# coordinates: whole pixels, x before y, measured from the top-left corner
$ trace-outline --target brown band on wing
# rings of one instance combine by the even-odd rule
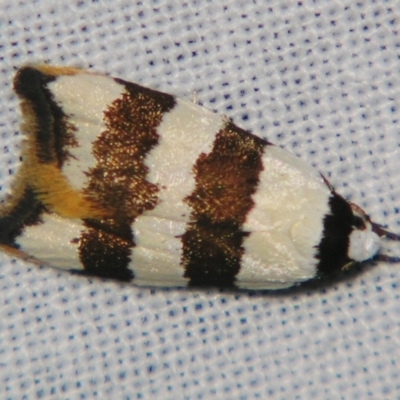
[[[211,286],[228,287],[234,285],[235,276],[239,272],[241,258],[244,251],[242,245],[244,237],[249,234],[242,230],[242,226],[249,212],[254,205],[252,198],[259,182],[259,175],[263,169],[262,157],[265,146],[269,143],[237,127],[229,122],[225,128],[217,132],[212,151],[208,154],[201,154],[194,166],[193,172],[195,176],[196,186],[192,194],[185,199],[192,209],[191,218],[188,230],[182,235],[183,251],[182,263],[185,268],[185,277],[190,278],[190,286]]]
[[[14,88],[21,99],[21,107],[23,114],[23,122],[21,126],[23,132],[26,136],[26,144],[23,149],[23,163],[17,175],[17,188],[13,196],[19,198],[25,189],[29,187],[33,190],[38,201],[42,203],[47,209],[65,217],[71,217],[78,218],[82,215],[93,214],[91,210],[97,208],[82,197],[79,191],[73,189],[69,184],[67,177],[62,174],[61,169],[63,165],[71,156],[70,149],[78,145],[75,135],[76,127],[70,122],[70,118],[56,101],[49,86],[58,77],[46,73],[33,67],[23,67],[18,72],[14,80]],[[15,206],[15,201],[11,203],[11,207]],[[90,211],[85,213],[85,209]]]
[[[58,171],[69,156],[67,147],[77,145],[74,135],[75,127],[69,123],[68,118],[60,107],[56,103],[47,85],[57,79],[32,67],[23,67],[17,71],[13,84],[14,89],[20,98],[23,117],[21,129],[25,135],[26,141],[22,153],[23,161],[22,165],[17,173],[13,187],[13,195],[7,201],[5,207],[1,209],[0,222],[0,242],[15,247],[15,240],[23,231],[25,227],[42,224],[41,216],[46,210],[46,205],[39,200],[37,184],[42,166],[53,167]],[[44,190],[53,184],[52,180],[46,180]]]
[[[31,67],[23,67],[18,72],[14,80],[14,89],[21,99],[21,107],[24,118],[22,129],[27,136],[29,149],[36,158],[36,162],[45,164],[50,163],[56,165],[59,169],[69,156],[67,148],[78,145],[74,136],[76,129],[70,122],[60,106],[56,103],[47,85],[58,78],[54,76],[46,74],[35,68]]]
[[[16,238],[20,235],[27,226],[37,225],[42,223],[42,215],[45,211],[44,207],[37,199],[35,194],[31,188],[26,187],[22,195],[9,210],[2,215],[0,215],[0,243],[12,247],[17,247],[15,243]]]
[[[81,237],[80,258],[87,273],[109,278],[128,280],[133,278],[133,272],[128,268],[132,248],[135,244],[131,231],[131,226],[135,218],[147,210],[153,209],[158,203],[158,186],[146,180],[148,169],[145,163],[146,156],[158,143],[159,137],[157,130],[164,114],[172,109],[176,103],[174,97],[127,82],[115,80],[126,87],[126,91],[122,97],[114,101],[104,113],[105,128],[93,145],[93,154],[98,163],[89,172],[89,185],[84,189],[85,193],[103,208],[109,211],[112,218],[101,220],[100,224],[93,225],[93,221],[84,221],[87,228]]]
[[[85,269],[74,271],[78,274],[98,276],[104,278],[110,278],[125,281],[129,281],[133,279],[133,271],[128,268],[133,242],[133,237],[130,225],[123,221],[110,220],[85,220],[84,222],[86,229],[81,235],[79,242],[79,253],[81,262]]]
[[[175,104],[175,97],[144,88],[134,84],[124,82],[126,91],[121,97],[114,101],[104,113],[105,129],[94,143],[92,151],[97,163],[89,172],[89,182],[84,192],[103,208],[110,211],[110,215],[117,217],[124,216],[133,218],[148,210],[153,209],[158,202],[158,189],[156,185],[147,181],[148,168],[145,164],[146,155],[157,145],[159,138],[157,128],[160,124],[164,113],[172,109]]]
[[[323,233],[322,238],[317,247],[317,253],[315,257],[319,260],[317,266],[317,273],[319,277],[332,275],[342,270],[345,266],[355,261],[348,257],[349,238],[353,229],[354,217],[351,206],[343,197],[332,191],[329,201],[330,213],[324,216],[323,225]]]

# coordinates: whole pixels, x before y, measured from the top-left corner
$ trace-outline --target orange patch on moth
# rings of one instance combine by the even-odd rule
[[[67,178],[63,175],[57,166],[52,164],[37,164],[26,173],[30,175],[26,178],[36,193],[37,199],[41,202],[51,211],[63,217],[70,218],[90,219],[93,218],[106,218],[112,216],[112,212],[100,206],[94,199],[90,199],[81,192],[72,188],[69,183]]]

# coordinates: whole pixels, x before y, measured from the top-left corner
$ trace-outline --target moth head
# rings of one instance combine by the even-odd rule
[[[357,262],[361,262],[372,258],[378,251],[380,247],[380,236],[385,235],[378,229],[379,225],[372,223],[368,215],[358,206],[350,203],[353,213],[353,221],[352,225],[353,229],[349,237],[349,243],[347,255],[351,259]]]

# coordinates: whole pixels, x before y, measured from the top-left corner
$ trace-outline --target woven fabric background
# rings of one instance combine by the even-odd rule
[[[0,0],[0,179],[2,199],[9,191],[10,183],[20,161],[19,108],[11,86],[14,73],[23,63],[44,62],[89,68],[190,99],[196,93],[198,103],[228,116],[238,125],[259,134],[297,154],[322,171],[341,194],[365,208],[374,220],[400,233],[400,125],[400,3],[396,1],[247,0],[49,1]],[[372,263],[331,280],[277,293],[263,293],[142,288],[74,276],[51,269],[38,267],[0,255],[0,399],[338,399],[400,399],[400,268],[394,264]],[[383,252],[400,255],[400,244],[385,244]]]

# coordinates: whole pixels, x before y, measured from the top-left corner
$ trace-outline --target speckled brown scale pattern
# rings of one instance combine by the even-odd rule
[[[89,196],[95,198],[105,209],[113,210],[113,215],[135,217],[144,211],[154,208],[158,200],[158,187],[145,179],[149,169],[144,162],[146,155],[157,145],[159,137],[157,129],[162,119],[163,114],[171,109],[175,103],[174,97],[146,89],[131,83],[124,83],[127,91],[108,108],[104,115],[106,129],[100,135],[93,145],[93,151],[97,164],[90,172],[89,183],[85,191]]]
[[[79,240],[79,251],[81,261],[85,268],[83,271],[77,271],[79,274],[100,276],[104,278],[111,278],[123,281],[130,281],[133,277],[133,272],[127,267],[130,261],[130,257],[133,244],[133,237],[130,225],[123,221],[119,221],[112,219],[107,219],[103,220],[85,220],[86,230],[82,234]]]
[[[185,277],[190,278],[190,286],[232,286],[236,275],[240,268],[240,262],[244,249],[242,245],[243,239],[248,234],[241,229],[248,213],[254,205],[252,197],[257,188],[260,173],[263,169],[262,162],[263,150],[269,143],[237,127],[229,122],[225,128],[218,132],[212,150],[209,154],[202,154],[194,164],[193,172],[195,176],[196,186],[192,194],[185,199],[192,209],[190,227],[182,236],[183,250],[182,263],[186,270]]]
[[[108,277],[111,270],[119,271],[114,277],[120,279],[131,274],[127,268],[131,249],[134,245],[134,237],[127,235],[135,218],[146,210],[151,210],[157,205],[159,188],[146,180],[148,168],[145,164],[146,155],[157,145],[159,138],[157,128],[161,122],[164,113],[172,109],[175,105],[175,97],[141,87],[135,84],[117,80],[117,82],[125,86],[126,91],[121,98],[115,100],[104,113],[105,129],[93,145],[93,153],[98,163],[89,173],[89,183],[85,191],[88,196],[96,200],[103,208],[112,211],[113,219],[101,221],[101,229],[94,229],[89,222],[84,223],[88,228],[81,237],[80,257],[86,270],[98,275]],[[109,223],[112,232],[112,236],[103,232]],[[126,270],[122,275],[119,270],[123,265]]]

